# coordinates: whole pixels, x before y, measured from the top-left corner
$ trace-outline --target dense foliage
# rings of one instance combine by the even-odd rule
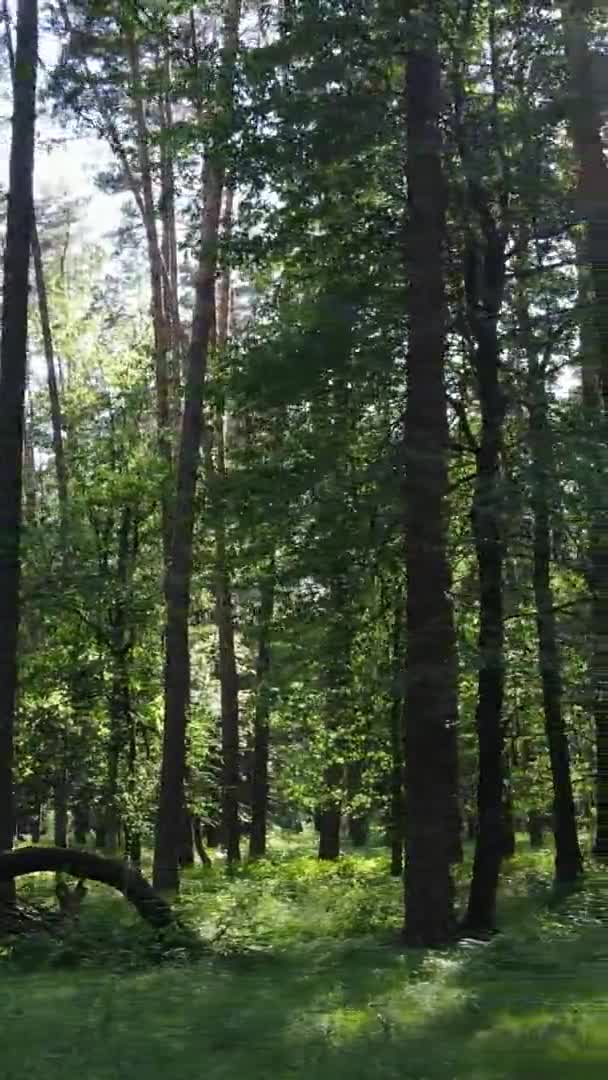
[[[266,856],[269,829],[317,829],[320,860],[337,861],[345,843],[364,849],[371,829],[381,830],[395,878],[405,869],[405,942],[443,947],[462,932],[483,937],[494,932],[501,866],[525,828],[534,847],[553,831],[557,884],[576,884],[590,855],[608,855],[608,595],[604,469],[608,399],[608,173],[602,140],[607,101],[606,12],[586,4],[431,2],[398,6],[378,0],[301,0],[264,5],[55,0],[20,0],[2,7],[7,92],[14,102],[5,231],[0,396],[0,586],[7,601],[0,623],[0,847],[49,835],[56,847],[93,846],[139,865],[152,850],[154,885],[174,895],[193,857],[237,866],[247,836],[250,861]],[[120,226],[98,239],[87,234],[78,192],[32,200],[31,147],[37,72],[40,138],[94,139],[103,165],[96,171],[99,205],[121,204]],[[465,838],[475,844],[468,894],[454,889]],[[31,61],[34,27],[55,59],[42,67]],[[374,880],[357,882],[376,926]]]

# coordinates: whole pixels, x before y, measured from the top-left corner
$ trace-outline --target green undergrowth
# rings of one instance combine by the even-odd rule
[[[78,927],[59,941],[22,942],[0,958],[0,1080],[60,1080],[73,1076],[109,1080],[144,1076],[149,1080],[241,1080],[404,1078],[415,1080],[488,1080],[604,1077],[608,1066],[608,905],[606,879],[593,869],[578,892],[560,898],[551,891],[551,854],[522,851],[504,868],[500,920],[503,932],[486,945],[467,940],[441,953],[407,952],[398,944],[402,902],[400,883],[388,878],[386,854],[378,849],[344,857],[336,864],[318,864],[303,839],[275,842],[271,858],[228,874],[222,866],[187,873],[178,909],[185,929],[160,938],[142,925],[120,897],[93,886]],[[31,898],[50,897],[50,880],[42,876],[26,886]]]

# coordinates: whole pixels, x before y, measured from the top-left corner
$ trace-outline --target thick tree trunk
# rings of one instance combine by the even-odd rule
[[[235,625],[231,575],[229,564],[226,525],[226,502],[225,493],[227,478],[224,428],[225,422],[225,404],[222,399],[216,412],[214,429],[215,461],[209,455],[210,478],[215,488],[216,499],[215,554],[215,582],[216,620],[218,628],[222,750],[222,789],[221,812],[223,841],[229,864],[240,860],[239,792],[240,784],[240,742],[239,681],[235,649]],[[216,347],[221,362],[228,343],[230,332],[230,270],[225,266],[221,275],[217,294]],[[230,239],[232,229],[233,189],[227,188],[225,195],[222,222],[223,239]]]
[[[191,816],[185,804],[182,811],[182,824],[178,860],[180,869],[186,869],[194,866],[194,842]]]
[[[504,732],[502,715],[504,691],[504,644],[502,503],[500,461],[505,404],[505,398],[500,382],[500,351],[497,326],[504,294],[506,234],[495,220],[488,196],[474,178],[469,178],[469,193],[471,208],[479,218],[481,240],[470,230],[467,243],[465,280],[468,322],[475,340],[474,366],[481,412],[481,433],[477,456],[476,481],[471,516],[479,576],[479,668],[476,716],[479,756],[477,815],[478,824],[473,869],[466,919],[467,930],[485,933],[495,930],[497,893],[501,864],[505,849],[504,784]]]
[[[209,822],[207,822],[204,827],[203,831],[207,846],[211,849],[214,849],[218,847],[220,842],[219,828],[217,824]]]
[[[192,547],[195,510],[194,506],[203,423],[203,398],[209,347],[215,309],[215,281],[220,213],[225,171],[225,149],[211,144],[205,165],[203,189],[203,216],[199,262],[177,468],[177,492],[165,591],[167,610],[165,638],[165,703],[161,776],[154,858],[154,881],[157,888],[176,891],[179,886],[178,859],[180,836],[180,816],[177,809],[182,805],[186,754],[186,735],[190,690],[190,667],[188,629],[192,567]],[[222,74],[218,93],[230,127],[233,73],[237,49],[240,12],[240,0],[228,0],[225,18]]]
[[[32,178],[33,174],[38,31],[38,0],[19,0],[12,126],[4,260],[2,318],[0,341],[0,593],[2,600],[0,607],[0,851],[12,848],[14,827],[13,784],[13,738],[17,688],[17,662],[19,610],[24,410],[28,318],[29,266],[33,212]],[[13,896],[12,882],[6,880],[1,892],[2,899],[10,902]]]
[[[593,310],[596,335],[598,385],[602,404],[599,432],[604,446],[608,445],[608,168],[602,142],[602,124],[593,95],[591,54],[586,19],[590,6],[585,0],[572,0],[561,5],[566,54],[570,73],[570,128],[579,166],[578,199],[581,217],[586,223],[586,259],[589,264],[594,303]],[[594,852],[599,856],[608,858],[608,508],[604,491],[598,493],[598,503],[594,513],[591,569],[593,658],[591,673],[593,686],[596,733],[596,794],[597,816]]]
[[[271,659],[270,644],[270,636],[274,607],[274,558],[271,565],[269,574],[262,580],[260,588],[260,614],[258,630],[258,647],[256,663],[256,697],[255,702],[253,759],[251,773],[251,827],[249,853],[250,858],[263,857],[266,853],[269,787],[268,778],[269,746],[270,691],[268,683]]]
[[[454,933],[453,890],[451,871],[454,815],[457,799],[453,735],[458,721],[455,642],[449,565],[446,553],[446,527],[448,426],[444,374],[446,301],[444,278],[445,240],[445,186],[442,171],[439,118],[440,78],[437,7],[431,1],[417,5],[409,14],[406,97],[408,148],[407,172],[409,219],[406,250],[409,281],[409,344],[407,364],[407,404],[404,445],[406,512],[407,628],[406,684],[407,706],[404,727],[407,879],[405,894],[405,940],[409,945],[432,947],[445,945]]]

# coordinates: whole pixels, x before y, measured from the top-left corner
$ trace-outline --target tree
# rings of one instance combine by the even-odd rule
[[[165,637],[165,703],[163,749],[154,862],[154,883],[158,889],[173,890],[178,888],[179,815],[176,811],[183,803],[187,716],[189,705],[190,668],[188,637],[194,518],[194,506],[203,421],[203,394],[212,326],[215,316],[215,280],[221,204],[226,172],[226,132],[230,133],[233,102],[234,67],[238,46],[240,0],[228,0],[224,15],[222,69],[218,84],[219,130],[207,151],[203,175],[202,196],[203,204],[200,248],[182,422],[177,460],[176,493],[171,543],[165,586],[167,609]]]
[[[28,317],[29,269],[33,216],[33,179],[38,33],[38,0],[20,0],[18,7],[10,170],[5,250],[0,360],[0,588],[3,597],[0,634],[0,850],[10,850],[13,842],[14,822],[13,787],[13,737],[18,675],[18,637],[20,610],[20,538],[22,514],[22,468]]]
[[[406,704],[405,727],[406,851],[407,862],[405,940],[409,945],[442,946],[454,933],[453,890],[451,875],[453,822],[456,788],[452,741],[458,718],[455,641],[446,544],[447,455],[448,443],[447,406],[444,379],[446,320],[445,268],[446,240],[446,196],[441,157],[438,15],[435,4],[425,3],[410,11],[407,24],[407,79],[406,83],[408,220],[406,248],[409,285],[409,333],[407,367],[407,400],[404,442],[407,595],[406,608]]]
[[[608,441],[608,269],[606,252],[608,248],[608,170],[603,147],[600,116],[592,82],[592,54],[589,44],[587,17],[590,6],[585,0],[573,0],[561,6],[566,55],[570,73],[569,104],[570,126],[579,169],[577,194],[580,216],[586,224],[586,260],[590,264],[600,392],[602,407],[601,437],[605,446]],[[596,509],[591,553],[592,563],[591,579],[593,602],[592,627],[593,642],[592,675],[596,732],[596,784],[597,818],[594,852],[599,856],[608,857],[608,547],[606,541],[607,510],[602,495]]]

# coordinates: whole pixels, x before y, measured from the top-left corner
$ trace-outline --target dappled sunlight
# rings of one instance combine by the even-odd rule
[[[218,867],[186,873],[179,911],[204,940],[202,955],[191,955],[180,940],[157,941],[107,889],[93,889],[83,908],[80,926],[56,947],[39,942],[30,960],[25,943],[4,961],[0,997],[0,1017],[13,1033],[2,1062],[12,1080],[63,1080],[65,1063],[88,1080],[122,1080],[123,1076],[145,1075],[148,1080],[200,1080],[202,1061],[208,1080],[225,1080],[237,1076],[265,1080],[271,1075],[328,1080],[386,1078],[509,1080],[513,1078],[595,1076],[608,1055],[608,953],[603,875],[592,873],[578,892],[548,905],[547,857],[512,859],[503,900],[504,932],[488,942],[465,941],[438,952],[404,950],[400,945],[401,885],[387,876],[387,855],[348,856],[333,864],[321,864],[301,847],[285,846],[278,856],[227,873]],[[27,884],[31,898],[47,896],[52,882],[43,875]],[[38,972],[45,959],[52,969]]]
[[[13,965],[5,965],[0,1000],[2,1024],[10,1023],[11,1039],[3,1055],[2,1079],[64,1080],[65,1068],[90,1080],[113,1080],[142,1075],[148,1080],[200,1080],[202,1068],[207,1080],[268,1080],[269,1076],[327,1080],[403,1080],[510,1080],[543,1077],[565,1080],[603,1075],[608,1053],[608,950],[601,918],[601,893],[594,878],[580,895],[581,902],[549,910],[526,891],[530,860],[512,861],[510,887],[516,919],[490,943],[465,942],[441,952],[405,951],[398,944],[398,889],[383,871],[382,861],[349,859],[328,868],[299,853],[225,875],[219,871],[195,872],[187,878],[182,910],[211,937],[226,929],[213,948],[194,962],[169,942],[165,958],[147,953],[149,938],[138,943],[137,930],[125,906],[109,906],[102,889],[96,894],[62,965],[79,964],[79,968],[21,976]],[[363,876],[383,912],[383,934],[371,935],[363,922],[359,884]],[[78,961],[78,940],[85,951],[97,918],[96,943],[107,930],[109,950],[116,949],[114,973],[110,953]],[[124,949],[120,926],[129,934],[131,955]],[[133,952],[141,967],[128,969]]]

